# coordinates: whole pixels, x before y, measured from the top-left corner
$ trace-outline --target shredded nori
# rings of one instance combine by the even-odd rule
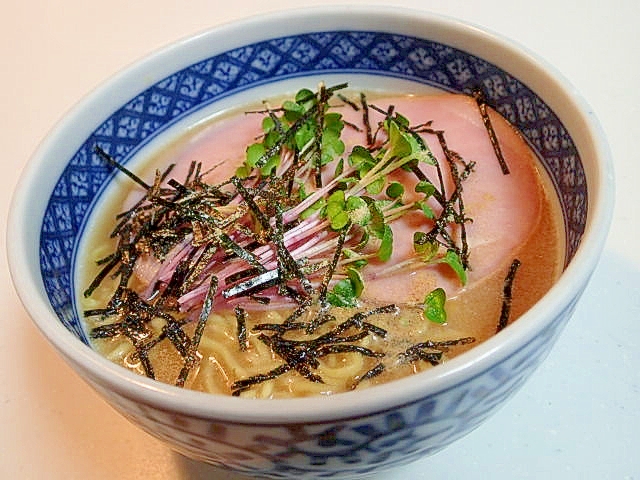
[[[253,328],[257,331],[272,331],[271,336],[264,333],[258,333],[258,339],[270,347],[273,352],[283,360],[284,364],[268,372],[259,374],[234,382],[232,386],[232,394],[236,396],[253,386],[275,378],[287,372],[294,370],[304,378],[312,382],[323,383],[321,376],[313,372],[320,366],[319,359],[327,355],[345,353],[357,353],[364,356],[374,358],[380,358],[385,356],[384,352],[378,352],[355,343],[371,335],[386,336],[386,331],[364,320],[372,315],[396,312],[398,307],[393,304],[363,312],[359,312],[340,323],[325,333],[309,339],[300,340],[287,338],[286,334],[295,331],[311,336],[306,331],[309,325],[304,322],[277,324],[260,324]]]
[[[236,317],[237,327],[237,333],[239,348],[242,351],[246,351],[248,347],[247,329],[246,327],[247,313],[241,306],[235,306],[234,312]]]
[[[496,134],[487,110],[487,105],[483,91],[478,88],[473,91],[472,95],[476,101],[482,118],[483,123],[488,134],[493,149],[502,171],[503,175],[508,175],[510,171],[502,152],[499,141]]]
[[[201,309],[195,331],[192,338],[188,343],[188,350],[181,354],[185,358],[184,365],[180,373],[176,382],[176,386],[183,386],[189,374],[190,370],[194,368],[198,362],[197,351],[199,344],[208,320],[213,308],[215,295],[218,288],[218,278],[212,275],[209,288]]]
[[[111,166],[114,167],[126,175],[147,190],[151,188],[149,185],[128,169],[122,167],[119,163],[114,161],[112,157],[100,147],[96,145],[94,149],[97,154],[106,162]]]
[[[400,356],[401,362],[408,362],[424,361],[434,366],[439,365],[442,361],[444,354],[449,351],[450,347],[469,344],[475,342],[475,337],[464,337],[459,339],[440,341],[435,341],[429,340],[418,343],[406,349]]]
[[[500,318],[496,329],[496,333],[501,331],[508,325],[512,300],[512,294],[513,284],[517,271],[521,264],[521,260],[514,259],[511,264],[503,284],[503,299]]]
[[[364,381],[369,380],[378,376],[384,372],[386,368],[383,363],[378,363],[376,366],[366,372],[362,375],[356,378],[354,382],[351,387],[352,390],[356,388],[360,383]]]

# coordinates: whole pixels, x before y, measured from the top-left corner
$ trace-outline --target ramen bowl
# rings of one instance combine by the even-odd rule
[[[428,456],[473,430],[517,391],[546,356],[573,311],[598,261],[611,218],[613,193],[611,163],[605,139],[589,107],[559,73],[535,55],[493,33],[453,20],[418,11],[372,7],[330,7],[279,13],[219,27],[177,43],[142,60],[99,87],[60,121],[30,160],[15,191],[8,224],[10,274],[23,304],[44,336],[77,373],[126,418],[186,456],[238,472],[269,478],[313,478],[362,476]],[[550,291],[518,320],[488,340],[436,368],[388,384],[331,396],[281,400],[260,400],[222,396],[180,389],[132,373],[103,358],[90,347],[77,301],[77,250],[86,231],[87,219],[116,173],[95,154],[97,144],[128,165],[135,163],[152,143],[163,142],[177,131],[219,110],[319,82],[350,81],[355,87],[417,92],[437,90],[466,93],[480,89],[489,105],[506,117],[522,134],[549,173],[561,205],[566,233],[565,270]]]

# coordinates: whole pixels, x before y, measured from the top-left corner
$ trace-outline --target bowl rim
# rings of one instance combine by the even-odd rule
[[[372,415],[413,403],[426,396],[453,388],[462,381],[480,374],[520,349],[558,317],[570,299],[577,299],[596,266],[607,235],[613,209],[613,168],[610,152],[602,129],[589,105],[563,75],[537,55],[517,43],[489,30],[467,22],[421,10],[382,6],[325,6],[287,10],[238,20],[203,31],[157,50],[118,73],[86,96],[62,118],[41,143],[25,167],[14,191],[7,224],[7,251],[11,276],[20,299],[36,326],[71,365],[81,372],[93,387],[102,385],[128,398],[136,399],[166,411],[180,411],[198,417],[245,424],[313,423]],[[139,85],[151,84],[188,65],[213,54],[208,45],[217,41],[221,52],[266,39],[265,31],[281,31],[280,36],[327,30],[362,28],[434,39],[486,59],[499,66],[511,61],[509,71],[524,72],[531,68],[536,74],[527,85],[544,99],[566,126],[570,115],[583,136],[589,140],[592,151],[586,152],[593,164],[587,175],[590,185],[587,227],[574,258],[552,289],[514,324],[467,352],[434,369],[378,386],[330,396],[295,399],[260,400],[231,397],[184,390],[139,376],[111,363],[78,340],[59,322],[46,297],[38,263],[31,260],[41,232],[34,222],[25,221],[26,212],[41,219],[42,215],[30,208],[29,195],[49,157],[60,150],[66,134],[82,125],[87,134],[77,133],[80,138],[86,138],[103,109],[89,111],[107,95],[112,96],[110,104],[120,106],[143,88]],[[553,95],[545,96],[540,89],[542,85],[553,85]],[[428,26],[430,35],[420,34]]]

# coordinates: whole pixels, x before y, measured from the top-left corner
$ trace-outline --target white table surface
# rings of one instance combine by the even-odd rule
[[[640,262],[638,210],[640,171],[640,35],[640,4],[635,0],[582,1],[446,0],[389,1],[385,4],[425,9],[467,20],[508,36],[541,55],[561,70],[592,105],[608,136],[616,165],[617,203],[612,228],[601,262],[571,321],[545,364],[509,403],[478,429],[437,455],[374,477],[382,479],[521,479],[640,479]],[[13,291],[6,264],[4,228],[11,193],[23,165],[50,128],[76,101],[115,72],[148,53],[171,42],[216,25],[253,14],[297,6],[336,3],[329,0],[234,0],[226,3],[213,0],[132,0],[88,1],[4,0],[0,9],[0,166],[0,212],[3,229],[0,252],[0,301],[3,309],[0,324],[0,479],[236,479],[233,475],[183,458],[121,418],[65,365],[34,327]],[[373,0],[352,3],[381,4]]]

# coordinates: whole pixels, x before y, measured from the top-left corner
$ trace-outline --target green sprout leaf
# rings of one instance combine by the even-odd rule
[[[330,217],[331,228],[335,230],[340,230],[346,226],[350,222],[348,213],[343,210]]]
[[[345,144],[340,138],[340,131],[328,130],[324,130],[322,136],[321,153],[322,165],[326,165],[332,161],[337,157],[343,154],[345,150]]]
[[[404,193],[404,187],[402,183],[398,182],[391,182],[388,186],[386,190],[386,194],[389,198],[393,199],[397,199],[401,198]]]
[[[271,116],[265,116],[262,121],[262,128],[265,133],[269,132],[274,129],[275,129],[276,125],[275,121],[274,120]]]
[[[400,114],[396,112],[394,119],[397,124],[402,127],[405,128],[409,127],[410,123],[409,119],[403,115]]]
[[[352,284],[355,297],[359,298],[361,294],[364,289],[364,282],[363,277],[361,273],[358,269],[352,267],[348,267],[344,270],[346,270],[347,275]]]
[[[366,258],[360,258],[363,256],[352,249],[346,248],[342,250],[343,256],[348,259],[354,259],[349,264],[349,268],[351,268],[359,270],[366,266],[368,262]]]
[[[411,154],[411,158],[416,161],[432,165],[437,165],[437,160],[430,149],[426,143],[417,137],[413,135],[407,135],[407,138],[411,146],[412,153]]]
[[[265,146],[261,143],[255,143],[246,148],[246,163],[249,167],[254,168],[258,166],[258,164],[264,156],[266,152]]]
[[[241,179],[243,179],[249,177],[251,170],[252,169],[245,164],[243,164],[243,165],[237,168],[235,174],[235,176]]]
[[[262,175],[266,176],[270,175],[280,162],[280,156],[277,154],[267,158],[266,153],[268,153],[263,143],[255,143],[246,148],[246,156],[245,165],[247,168],[244,172],[239,173],[245,173],[245,178],[253,168],[259,168]]]
[[[381,261],[385,262],[389,260],[391,256],[393,249],[393,232],[390,226],[385,224],[383,234],[378,252],[377,251],[377,256]]]
[[[415,206],[422,211],[425,216],[429,219],[435,219],[435,214],[433,210],[426,202],[422,201],[415,202]]]
[[[355,145],[349,155],[349,164],[355,168],[358,168],[362,165],[369,165],[369,168],[375,164],[375,160],[369,151],[364,147],[360,145]]]
[[[376,195],[380,193],[383,189],[385,184],[385,177],[381,176],[372,181],[366,186],[366,190],[368,194],[372,195]]]
[[[403,133],[395,122],[391,122],[389,129],[389,141],[390,149],[386,155],[390,157],[404,158],[412,153],[412,147],[409,136]]]
[[[369,224],[372,218],[372,214],[366,201],[358,196],[351,196],[346,201],[346,210],[352,223],[362,226]]]
[[[371,170],[376,163],[376,160],[366,148],[357,144],[352,150],[348,157],[349,163],[352,166],[358,171],[358,176],[361,180],[365,176],[368,171]]]
[[[467,274],[460,257],[454,250],[448,250],[446,254],[440,259],[440,263],[444,263],[450,266],[454,271],[463,285],[466,285],[467,281]]]
[[[302,117],[306,111],[305,105],[290,100],[286,100],[282,105],[284,112],[284,117],[289,123],[293,123]]]
[[[262,142],[266,149],[270,149],[274,147],[281,141],[282,135],[279,131],[274,128],[270,131],[266,133]]]
[[[343,190],[336,190],[328,197],[327,201],[328,207],[334,207],[339,208],[343,210],[345,206],[345,194]]]
[[[359,243],[352,248],[356,251],[360,251],[365,248],[368,244],[370,239],[370,226],[367,226],[367,230],[366,228],[362,233],[362,237]]]
[[[334,286],[333,289],[327,292],[326,299],[331,305],[338,307],[356,307],[357,305],[355,290],[354,286],[350,278],[339,280]]]
[[[334,112],[330,113],[326,113],[324,116],[324,130],[327,131],[341,132],[344,127],[344,123],[342,119],[342,114]]]
[[[339,230],[346,226],[350,220],[349,215],[346,210],[346,205],[344,191],[342,190],[337,190],[331,194],[327,200],[327,203],[325,211],[326,215],[330,222],[332,229]]]
[[[436,288],[425,297],[423,305],[423,314],[425,318],[435,323],[442,324],[446,323],[447,315],[445,310],[446,294],[442,288]]]
[[[362,197],[366,202],[368,206],[369,210],[371,214],[371,220],[367,226],[368,230],[377,238],[382,239],[384,235],[386,223],[385,225],[384,215],[380,207],[379,203],[370,197]]]
[[[414,250],[417,254],[422,256],[425,261],[430,261],[436,254],[438,250],[438,244],[430,239],[430,237],[425,232],[415,231],[413,238],[413,244]]]
[[[320,198],[309,207],[303,211],[300,215],[300,218],[304,220],[312,215],[316,212],[319,211],[326,206],[327,202],[324,198]]]
[[[428,198],[433,195],[435,191],[435,187],[431,182],[425,181],[421,181],[416,184],[414,191],[418,193],[422,193],[424,194],[426,198]]]
[[[308,122],[300,126],[296,131],[294,135],[295,146],[296,146],[298,150],[303,150],[305,146],[311,142],[315,139],[315,125]]]
[[[309,89],[303,88],[298,91],[295,96],[295,102],[304,106],[307,110],[311,108],[316,102],[316,94]]]
[[[267,159],[267,160],[260,168],[261,175],[264,177],[271,175],[280,162],[280,155],[274,155]]]

